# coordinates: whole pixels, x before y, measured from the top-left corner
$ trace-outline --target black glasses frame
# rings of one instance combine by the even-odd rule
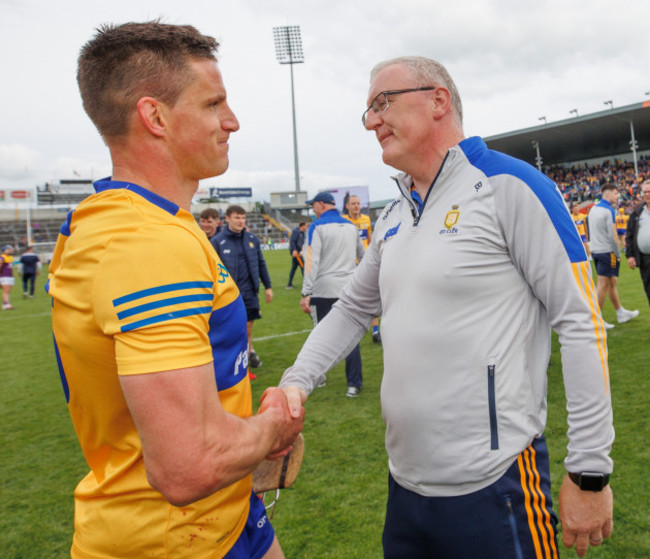
[[[368,112],[372,109],[375,114],[386,111],[389,107],[390,103],[388,99],[388,95],[394,95],[411,92],[424,91],[431,91],[437,88],[433,86],[427,86],[429,87],[412,88],[396,90],[389,90],[380,92],[373,100],[362,116],[362,123],[365,127]],[[383,108],[378,103],[378,99],[382,96],[384,97]]]

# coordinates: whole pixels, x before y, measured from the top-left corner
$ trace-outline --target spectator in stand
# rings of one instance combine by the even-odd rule
[[[372,227],[370,218],[361,212],[361,202],[359,196],[355,195],[349,195],[345,197],[344,206],[347,212],[342,216],[352,222],[358,228],[359,236],[365,249],[367,249],[372,237]],[[381,343],[381,338],[379,328],[379,317],[374,317],[371,322],[372,334],[373,343]]]
[[[639,268],[643,285],[650,304],[650,179],[642,182],[641,189],[644,203],[640,205],[631,213],[626,232],[626,248],[627,262],[631,269]]]
[[[568,203],[590,201],[596,197],[601,186],[609,182],[617,184],[624,189],[624,195],[633,199],[639,193],[641,180],[649,171],[650,158],[643,156],[637,160],[638,176],[633,161],[606,160],[596,165],[577,164],[570,166],[547,166],[544,170],[547,175],[556,182]]]
[[[285,289],[294,289],[293,280],[296,270],[299,268],[304,278],[304,264],[301,257],[302,250],[304,243],[304,233],[307,227],[306,222],[300,222],[298,226],[293,229],[291,235],[289,243],[289,250],[292,260],[288,283]]]
[[[242,206],[232,205],[226,209],[226,227],[211,240],[212,244],[237,285],[244,301],[247,315],[248,355],[248,364],[255,369],[263,364],[254,350],[252,336],[253,325],[254,321],[261,318],[261,313],[258,295],[260,278],[265,287],[265,303],[271,303],[273,296],[271,281],[258,238],[246,229],[246,212]]]
[[[223,227],[220,214],[218,210],[213,208],[207,208],[200,213],[199,220],[199,224],[201,228],[206,234],[209,240],[212,240],[216,234],[222,231]]]
[[[34,298],[34,289],[36,277],[40,274],[41,268],[41,263],[39,257],[34,252],[33,246],[28,246],[25,252],[20,258],[23,289],[23,297]]]
[[[607,296],[608,296],[616,311],[618,322],[624,323],[638,316],[639,310],[627,310],[621,304],[618,292],[618,279],[620,264],[620,252],[615,223],[615,211],[619,197],[618,187],[611,183],[603,185],[601,191],[602,199],[591,208],[588,218],[589,235],[592,257],[596,265],[597,277],[597,295],[601,312]],[[609,329],[614,328],[613,324],[605,322],[605,327]]]
[[[10,293],[14,284],[13,267],[13,247],[10,245],[6,245],[2,248],[2,252],[0,255],[0,285],[2,289],[2,310],[12,310],[15,308],[11,305],[10,298]]]

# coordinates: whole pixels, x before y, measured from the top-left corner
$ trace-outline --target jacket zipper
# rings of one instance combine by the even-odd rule
[[[416,206],[411,196],[407,196],[400,187],[398,179],[395,179],[399,190],[403,197],[406,198],[411,207],[411,212],[414,219],[413,225],[418,226],[420,219],[422,213],[418,214]],[[446,162],[450,152],[448,151],[437,173],[432,182],[422,203],[422,212],[423,212],[430,194]]]
[[[513,509],[512,504],[510,497],[506,497],[506,504],[508,512],[508,518],[512,532],[517,559],[523,559],[523,553],[520,544],[516,527],[516,523]]]
[[[489,414],[490,425],[491,445],[491,450],[498,450],[499,446],[498,435],[496,402],[495,373],[495,365],[488,365],[488,392]]]

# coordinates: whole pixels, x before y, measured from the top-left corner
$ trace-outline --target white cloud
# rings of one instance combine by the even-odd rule
[[[18,144],[6,144],[0,146],[0,180],[5,181],[30,181],[37,176],[37,167],[40,153],[24,145]]]
[[[107,151],[83,111],[75,83],[76,59],[80,48],[100,23],[149,20],[162,15],[169,23],[190,23],[221,41],[220,62],[232,106],[242,127],[231,139],[231,170],[209,184],[240,184],[253,187],[256,197],[280,189],[293,190],[293,147],[289,68],[276,62],[272,28],[279,25],[301,25],[305,63],[294,66],[299,163],[304,187],[311,194],[322,185],[369,184],[372,199],[389,197],[395,192],[374,137],[362,129],[359,118],[365,107],[369,70],[379,60],[407,54],[419,54],[435,58],[447,66],[458,85],[465,109],[466,134],[490,135],[537,125],[542,114],[550,121],[568,118],[575,107],[581,115],[604,109],[603,100],[613,99],[616,107],[643,100],[650,86],[647,70],[650,48],[646,38],[650,4],[645,0],[593,1],[587,4],[577,0],[459,0],[443,5],[423,0],[360,0],[350,2],[279,0],[203,1],[142,0],[136,3],[125,0],[87,4],[82,11],[70,0],[55,2],[1,0],[0,50],[9,55],[0,58],[0,73],[5,79],[0,145],[20,145],[41,156],[22,164],[3,165],[14,177],[39,182],[66,177],[74,171],[102,176],[107,165]],[[19,174],[31,169],[32,177]]]

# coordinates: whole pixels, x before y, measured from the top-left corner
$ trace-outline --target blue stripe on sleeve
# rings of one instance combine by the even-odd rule
[[[120,328],[120,332],[126,332],[150,325],[172,320],[179,318],[201,314],[212,314],[212,305],[207,307],[199,307],[180,310],[178,311],[170,312],[155,316],[128,324],[125,325]]]
[[[550,179],[529,164],[517,159],[501,153],[483,148],[478,143],[485,145],[481,138],[469,138],[460,144],[470,163],[482,171],[488,177],[499,175],[510,175],[518,178],[529,187],[541,203],[550,219],[572,263],[581,262],[587,259],[585,249],[568,210],[557,187]]]
[[[122,319],[154,309],[190,302],[201,301],[212,301],[214,297],[213,292],[208,293],[190,295],[179,297],[174,297],[160,300],[141,305],[122,311],[117,314],[118,319],[122,320]]]
[[[173,284],[164,285],[135,292],[115,299],[113,301],[113,306],[116,307],[125,303],[153,295],[188,289],[197,289],[201,288],[206,289],[213,289],[213,282],[201,281],[197,281],[195,282],[181,282]]]

